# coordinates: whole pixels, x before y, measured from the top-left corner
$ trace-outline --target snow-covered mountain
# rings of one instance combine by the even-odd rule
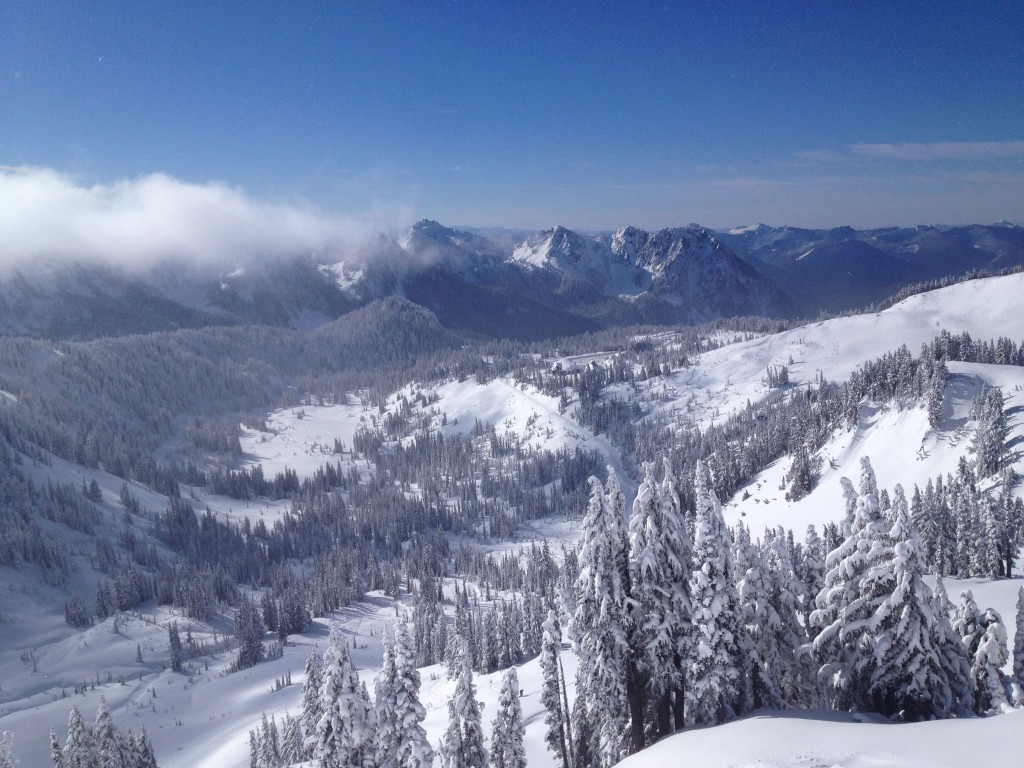
[[[1024,261],[1024,228],[1007,222],[992,225],[893,227],[870,230],[856,230],[850,227],[820,230],[770,226],[763,224],[735,228],[718,234],[726,243],[761,273],[783,288],[807,317],[822,311],[840,311],[880,301],[908,282],[925,281],[981,269],[996,271],[1020,266]]]

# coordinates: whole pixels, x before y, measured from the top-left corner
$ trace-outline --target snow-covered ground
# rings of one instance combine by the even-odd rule
[[[81,632],[63,624],[61,592],[4,568],[0,585],[0,731],[15,731],[15,751],[25,767],[49,766],[48,730],[52,727],[63,740],[71,703],[91,719],[103,694],[122,729],[147,726],[163,768],[242,768],[248,765],[248,732],[265,712],[279,717],[298,706],[304,660],[312,648],[323,649],[328,631],[321,620],[305,635],[293,637],[282,658],[239,673],[226,672],[235,653],[220,651],[195,661],[187,674],[170,673],[167,624],[176,618],[168,608],[145,607],[139,614],[105,621]],[[837,319],[730,345],[698,356],[691,367],[643,385],[639,394],[657,410],[704,425],[766,395],[765,368],[788,364],[791,380],[799,385],[823,375],[834,382],[845,379],[859,364],[905,344],[915,353],[943,327],[955,334],[967,329],[975,338],[1024,337],[1019,301],[1024,292],[1024,274],[966,283],[909,299],[879,314]],[[855,722],[842,713],[807,713],[758,713],[733,723],[695,730],[669,739],[625,763],[632,768],[684,765],[777,768],[972,767],[979,764],[1020,765],[1024,713],[910,725]],[[881,487],[921,485],[936,474],[952,471],[972,440],[969,401],[983,383],[1003,389],[1013,444],[1024,441],[1024,370],[1007,367],[951,363],[944,422],[932,431],[922,409],[863,408],[858,428],[837,434],[821,452],[825,459],[816,489],[799,503],[786,502],[779,488],[787,461],[769,467],[725,507],[729,523],[742,519],[758,536],[766,525],[785,525],[801,539],[806,526],[840,518],[843,510],[838,477],[857,477],[860,456],[870,456]],[[421,409],[431,428],[451,433],[470,431],[478,418],[539,448],[579,447],[599,450],[633,491],[617,451],[601,436],[591,434],[559,410],[557,400],[501,378],[483,386],[473,380],[407,388],[389,399],[387,411],[419,389],[437,399]],[[343,405],[283,409],[267,417],[267,431],[247,430],[243,435],[244,467],[261,463],[268,477],[287,467],[307,477],[326,462],[351,461],[351,453],[334,453],[335,438],[349,451],[357,428],[383,416],[353,399]],[[381,636],[396,619],[392,600],[375,594],[336,615],[355,642],[354,659],[369,683],[381,661]],[[553,764],[544,746],[539,665],[535,659],[520,667],[529,766]],[[36,481],[55,478],[76,484],[96,478],[104,494],[105,526],[118,526],[120,479],[54,459],[50,465],[26,466]],[[972,588],[978,605],[1000,611],[1013,642],[1013,610],[1021,580],[948,580],[945,585],[953,600],[962,588]],[[422,672],[428,734],[436,746],[447,723],[447,698],[453,687],[439,667]],[[196,506],[228,516],[275,516],[290,503],[242,502],[197,493]],[[578,528],[566,520],[532,522],[520,538],[574,543]],[[229,617],[202,626],[177,617],[180,629],[211,645],[223,638]],[[487,724],[493,716],[501,674],[476,678]],[[130,489],[148,509],[163,509],[166,499],[132,483]],[[274,680],[290,672],[294,685],[273,692]],[[565,656],[567,678],[574,678],[572,653]],[[518,544],[491,546],[492,552],[518,549]],[[95,690],[74,693],[82,683],[95,684]]]

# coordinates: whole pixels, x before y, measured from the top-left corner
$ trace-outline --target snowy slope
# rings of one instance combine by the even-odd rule
[[[1008,276],[971,281],[909,298],[880,313],[837,318],[800,327],[781,333],[733,344],[702,354],[695,365],[649,386],[669,393],[656,404],[659,410],[705,425],[743,407],[748,400],[755,403],[769,393],[765,373],[769,367],[788,365],[790,381],[796,386],[814,382],[819,374],[831,381],[845,381],[861,363],[894,351],[905,344],[915,356],[923,344],[932,341],[943,328],[952,333],[969,332],[974,338],[987,340],[1003,336],[1019,341],[1024,335],[1024,325],[1019,298],[1024,295],[1024,273]]]
[[[818,453],[822,460],[818,483],[811,494],[795,502],[786,501],[782,484],[791,462],[787,456],[765,469],[723,507],[727,522],[733,524],[741,519],[757,537],[767,525],[781,525],[793,529],[800,539],[808,525],[839,521],[844,509],[838,480],[844,476],[856,481],[859,476],[860,459],[866,456],[871,460],[880,488],[891,490],[898,483],[903,485],[908,497],[916,483],[923,491],[926,482],[939,474],[955,473],[960,456],[967,456],[977,424],[969,418],[971,400],[984,386],[999,387],[1004,395],[1009,427],[1007,442],[1012,445],[1024,440],[1024,369],[1018,367],[950,362],[948,366],[951,375],[945,393],[943,420],[933,431],[923,406],[902,410],[863,405],[860,412],[860,423],[856,428],[839,432]],[[1019,474],[1024,475],[1024,455],[1014,451],[1010,461]]]

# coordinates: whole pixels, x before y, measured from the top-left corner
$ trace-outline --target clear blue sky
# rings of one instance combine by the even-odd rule
[[[396,219],[432,217],[449,224],[608,229],[631,223],[649,228],[698,222],[716,227],[755,222],[820,226],[1024,220],[1024,4],[1013,2],[506,3],[388,2],[24,2],[0,1],[0,166],[51,168],[81,185],[110,184],[159,172],[192,184],[218,182],[239,188],[256,201],[309,205],[328,213]]]

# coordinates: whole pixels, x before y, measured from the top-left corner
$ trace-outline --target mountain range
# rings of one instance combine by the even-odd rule
[[[0,277],[0,333],[59,339],[78,339],[216,325],[258,324],[306,329],[329,322],[376,299],[399,296],[431,310],[445,327],[476,337],[532,339],[577,333],[631,323],[689,323],[736,315],[809,317],[867,306],[891,296],[906,285],[981,270],[1013,269],[1024,263],[1024,228],[1008,223],[954,227],[816,230],[762,225],[717,232],[694,224],[651,232],[628,226],[613,233],[583,234],[559,226],[529,236],[506,230],[455,229],[424,219],[397,238],[382,235],[357,253],[328,252],[248,259],[238,264],[181,266],[172,259],[144,268],[113,264],[99,265],[66,257],[33,262]]]

